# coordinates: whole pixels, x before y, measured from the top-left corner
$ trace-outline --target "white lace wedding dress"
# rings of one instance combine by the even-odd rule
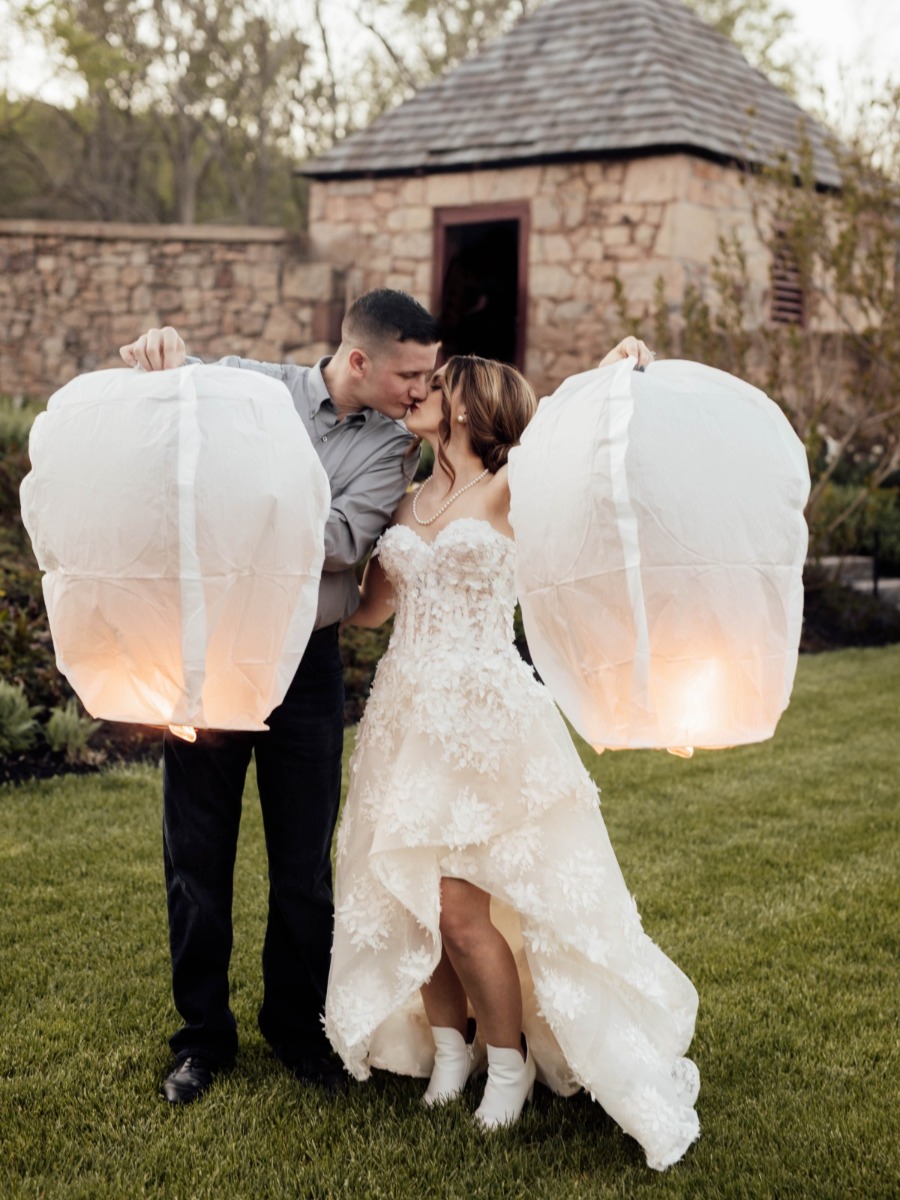
[[[584,1087],[644,1149],[649,1166],[660,1170],[680,1159],[700,1131],[693,1105],[700,1085],[697,1069],[684,1055],[692,1036],[698,998],[692,983],[647,936],[621,874],[600,814],[597,792],[546,689],[537,682],[512,645],[515,544],[484,521],[466,518],[452,522],[429,544],[406,526],[391,527],[377,550],[396,597],[396,621],[390,647],[380,662],[351,765],[351,786],[338,835],[335,937],[326,1009],[326,1032],[353,1076],[364,1080],[373,1066],[424,1078],[431,1074],[434,1048],[419,991],[440,960],[440,877],[467,879],[492,895],[492,916],[516,954],[524,996],[524,1027],[540,1080],[562,1095]]]

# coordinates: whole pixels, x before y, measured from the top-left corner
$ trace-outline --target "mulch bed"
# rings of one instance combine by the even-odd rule
[[[162,729],[114,722],[105,722],[90,739],[90,761],[70,764],[62,754],[54,754],[46,744],[36,747],[30,751],[12,755],[0,762],[0,784],[46,779],[61,774],[91,774],[114,764],[144,762],[158,764],[162,754]]]

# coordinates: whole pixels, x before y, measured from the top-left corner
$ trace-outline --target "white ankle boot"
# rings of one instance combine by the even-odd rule
[[[524,1060],[519,1050],[495,1047],[487,1045],[488,1076],[482,1101],[475,1115],[476,1123],[487,1130],[514,1123],[518,1118],[526,1101],[532,1098],[536,1069],[533,1061],[527,1050]]]
[[[475,1066],[473,1046],[454,1028],[431,1027],[435,1043],[435,1058],[433,1072],[422,1102],[426,1107],[449,1102],[462,1092]]]

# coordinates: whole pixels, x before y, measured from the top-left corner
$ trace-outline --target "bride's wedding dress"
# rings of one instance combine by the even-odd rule
[[[515,544],[484,521],[464,517],[445,526],[430,545],[405,525],[389,528],[377,551],[395,592],[396,618],[390,646],[379,665],[352,761],[350,790],[338,835],[335,936],[326,1010],[327,1034],[354,1077],[365,1079],[373,1066],[424,1078],[431,1074],[434,1047],[419,991],[440,961],[440,878],[466,879],[492,895],[492,918],[508,939],[518,962],[524,1001],[524,1030],[542,1082],[563,1095],[584,1087],[643,1148],[650,1166],[659,1170],[679,1160],[700,1130],[693,1106],[699,1086],[699,1072],[684,1055],[692,1038],[698,997],[690,981],[645,934],[606,833],[595,788],[547,691],[512,646]]]

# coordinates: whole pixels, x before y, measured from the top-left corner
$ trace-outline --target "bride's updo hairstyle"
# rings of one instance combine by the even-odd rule
[[[438,457],[453,478],[455,474],[444,456],[441,443],[449,442],[451,434],[451,416],[449,398],[458,387],[461,401],[466,411],[466,426],[472,448],[492,474],[506,463],[510,450],[517,444],[525,428],[536,412],[537,402],[534,392],[527,380],[513,367],[501,362],[473,356],[453,356],[447,361],[442,377],[442,421],[439,427]]]

